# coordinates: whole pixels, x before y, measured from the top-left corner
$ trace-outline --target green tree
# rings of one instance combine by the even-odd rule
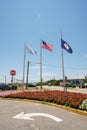
[[[87,77],[86,75],[83,81],[85,82],[83,83],[87,83]]]

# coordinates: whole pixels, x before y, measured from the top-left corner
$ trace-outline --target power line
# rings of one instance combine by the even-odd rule
[[[65,67],[65,69],[78,70],[87,70],[87,68],[82,68],[70,67]],[[43,64],[44,66],[48,66],[54,68],[61,68],[61,66],[50,65],[48,64]],[[39,64],[41,63],[37,62],[30,61],[30,64]]]

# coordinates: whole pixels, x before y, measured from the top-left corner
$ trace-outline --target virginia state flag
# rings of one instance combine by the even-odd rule
[[[46,49],[47,50],[52,51],[53,50],[53,46],[49,44],[45,43],[47,42],[42,41],[42,48]]]
[[[72,53],[73,53],[73,51],[69,44],[61,38],[61,47],[67,51],[67,52]]]

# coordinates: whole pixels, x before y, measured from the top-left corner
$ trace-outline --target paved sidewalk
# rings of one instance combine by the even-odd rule
[[[20,93],[24,92],[28,91],[26,92],[31,91],[41,91],[39,90],[8,90],[4,91],[0,91],[0,97],[2,97],[12,94]]]
[[[4,97],[4,96],[17,93],[22,92],[24,91],[20,90],[19,91],[17,90],[10,90],[8,91],[1,91],[0,93],[0,97]]]

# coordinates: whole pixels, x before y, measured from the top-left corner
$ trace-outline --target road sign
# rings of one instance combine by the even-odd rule
[[[10,76],[11,74],[12,76],[16,75],[16,71],[15,70],[11,70],[10,72]]]
[[[30,117],[38,116],[41,116],[50,118],[56,121],[57,122],[63,121],[63,120],[59,118],[49,114],[45,113],[30,113],[24,114],[24,112],[20,112],[22,113],[18,114],[12,118],[21,119],[30,120],[34,120],[34,119]]]

